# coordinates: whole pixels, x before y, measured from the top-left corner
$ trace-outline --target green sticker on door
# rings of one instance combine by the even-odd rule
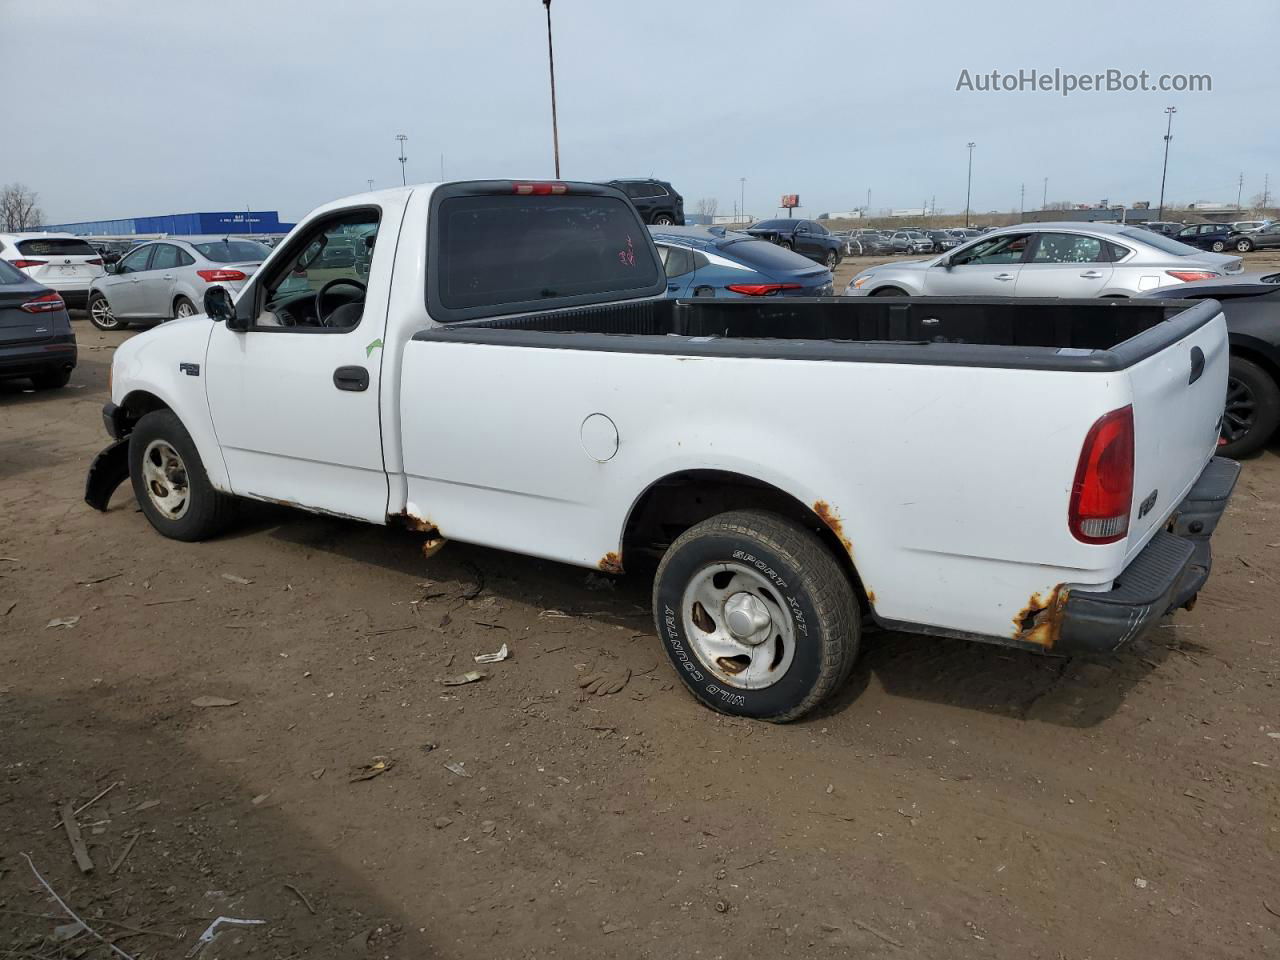
[[[379,349],[383,347],[383,342],[381,338],[378,338],[369,343],[366,347],[366,358],[370,357],[372,353],[375,349]]]

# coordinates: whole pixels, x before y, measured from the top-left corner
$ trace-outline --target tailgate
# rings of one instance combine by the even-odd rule
[[[1215,453],[1225,398],[1229,355],[1225,318],[1220,311],[1215,318],[1180,340],[1128,369],[1133,399],[1135,446],[1133,501],[1125,560],[1131,559],[1162,526]]]

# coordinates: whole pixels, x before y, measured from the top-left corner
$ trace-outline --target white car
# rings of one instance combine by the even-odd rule
[[[802,716],[842,686],[853,670],[864,616],[888,628],[963,637],[1056,654],[1111,651],[1191,601],[1210,575],[1210,536],[1227,505],[1240,465],[1215,456],[1229,364],[1226,325],[1217,302],[1072,300],[1044,306],[1007,299],[901,302],[831,298],[666,299],[667,277],[649,232],[622,191],[602,184],[494,180],[396,188],[332,202],[306,217],[233,298],[220,286],[205,294],[206,315],[173,321],[117,347],[104,423],[115,440],[91,465],[85,500],[99,510],[126,478],[148,523],[174,541],[201,541],[227,528],[237,496],[418,532],[432,553],[449,538],[616,574],[661,556],[652,591],[656,639],[695,698],[722,712],[782,722]],[[351,238],[367,239],[368,269],[351,257]],[[176,543],[173,562],[181,566],[190,548]]]
[[[0,234],[0,256],[38,282],[58,292],[68,307],[84,307],[87,303],[89,288],[93,281],[104,274],[103,260],[99,252],[82,238],[66,233],[31,233]]]
[[[951,251],[930,259],[896,262],[873,266],[855,275],[844,292],[844,296],[1002,296],[1006,297],[1127,298],[1149,290],[1239,273],[1244,268],[1241,257],[1207,252],[1137,226],[1064,222],[1025,224],[990,231]]]

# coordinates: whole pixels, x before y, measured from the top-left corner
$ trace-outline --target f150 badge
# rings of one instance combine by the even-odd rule
[[[1140,504],[1138,516],[1140,519],[1144,517],[1152,510],[1156,503],[1158,498],[1158,489],[1152,491]]]

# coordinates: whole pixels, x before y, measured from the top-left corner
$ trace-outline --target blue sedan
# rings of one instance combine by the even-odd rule
[[[720,227],[662,227],[649,228],[665,267],[668,283],[668,298],[682,298],[704,296],[727,298],[771,296],[830,296],[833,292],[833,277],[829,270],[806,257],[769,242]]]

